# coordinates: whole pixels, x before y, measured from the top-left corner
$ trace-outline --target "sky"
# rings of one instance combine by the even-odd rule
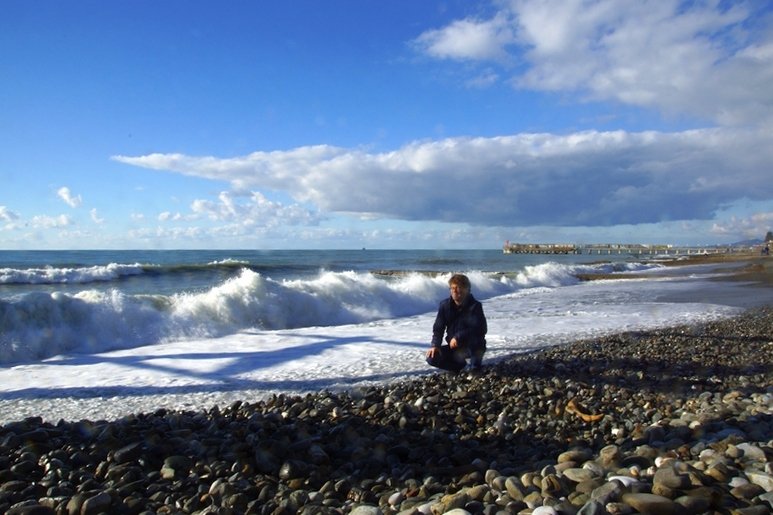
[[[498,248],[506,242],[718,244],[763,237],[773,226],[773,9],[771,1],[671,0],[388,0],[300,0],[288,1],[116,0],[3,0],[0,38],[0,249],[131,249]]]

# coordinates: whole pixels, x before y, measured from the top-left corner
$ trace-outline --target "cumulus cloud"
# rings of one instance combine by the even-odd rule
[[[35,228],[49,229],[54,228],[62,228],[71,225],[72,221],[68,216],[64,215],[54,216],[56,217],[41,215],[32,217],[31,226]]]
[[[773,116],[773,43],[772,18],[765,3],[682,2],[677,0],[660,0],[656,2],[620,2],[616,0],[511,0],[502,4],[502,9],[489,20],[459,20],[420,35],[414,43],[428,56],[445,59],[451,58],[484,61],[487,66],[506,55],[519,66],[509,70],[512,83],[518,87],[544,91],[577,92],[593,100],[616,101],[635,106],[660,109],[664,112],[696,116],[725,125],[756,123],[770,124]]]
[[[732,217],[727,220],[713,224],[711,232],[720,236],[741,234],[748,239],[759,239],[764,238],[768,231],[773,228],[773,212],[763,212],[753,214],[747,217]]]
[[[487,138],[452,138],[436,141],[417,141],[391,152],[376,153],[330,146],[301,147],[283,152],[256,152],[246,156],[224,159],[167,154],[132,157],[120,156],[113,158],[128,164],[230,182],[236,190],[267,188],[286,191],[299,202],[308,202],[327,212],[353,213],[373,217],[510,226],[540,224],[602,226],[690,219],[710,219],[718,208],[741,198],[764,201],[773,197],[773,186],[768,173],[773,154],[767,131],[716,128],[675,133],[649,132],[584,132],[567,135],[527,134]],[[199,201],[192,210],[217,219],[260,219],[267,212],[279,212],[290,220],[306,221],[314,216],[296,207],[294,211],[268,203],[264,198],[253,196],[250,204],[238,207],[225,192],[216,203]]]
[[[490,59],[494,60],[503,59],[508,54],[505,50],[506,46],[514,42],[515,38],[512,25],[505,16],[500,14],[489,20],[467,19],[455,21],[445,28],[427,31],[418,37],[415,43],[418,47],[433,57],[447,59],[473,60]]]
[[[220,192],[217,202],[206,200],[195,200],[190,207],[193,213],[204,216],[211,220],[219,222],[237,223],[246,227],[258,226],[269,227],[300,225],[314,225],[319,222],[319,214],[297,204],[287,205],[269,200],[261,192],[253,192],[245,199],[240,199],[229,192]]]
[[[773,154],[770,136],[773,124],[773,15],[765,12],[765,3],[683,2],[676,0],[621,2],[614,0],[503,0],[490,18],[466,18],[423,33],[412,44],[432,59],[463,63],[465,86],[483,88],[505,79],[518,88],[566,93],[590,100],[620,103],[690,117],[714,128],[677,132],[592,131],[563,134],[529,133],[488,137],[463,137],[411,142],[392,151],[370,152],[364,149],[316,145],[223,158],[166,153],[111,158],[126,164],[230,183],[232,191],[221,193],[217,200],[194,201],[190,216],[236,225],[269,227],[280,223],[314,224],[320,216],[309,205],[325,213],[353,214],[368,219],[433,221],[507,227],[547,226],[604,227],[711,219],[740,199],[767,202],[773,197],[773,184],[769,178]],[[273,203],[254,191],[284,191],[298,203],[288,206]]]
[[[5,220],[3,221],[11,222],[19,219],[19,215],[5,206],[0,206],[0,220]]]
[[[57,195],[68,205],[73,208],[79,207],[82,202],[81,195],[73,195],[68,187],[62,187],[57,191]]]

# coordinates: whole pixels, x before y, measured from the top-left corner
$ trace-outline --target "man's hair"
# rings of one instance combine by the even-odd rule
[[[455,285],[460,286],[466,289],[471,289],[471,284],[469,279],[466,275],[460,274],[453,274],[448,282],[449,286]]]

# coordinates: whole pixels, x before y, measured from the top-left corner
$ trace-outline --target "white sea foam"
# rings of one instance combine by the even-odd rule
[[[109,263],[111,264],[85,267],[53,267],[18,269],[14,268],[0,268],[0,284],[59,284],[72,283],[77,284],[112,281],[124,276],[138,275],[144,272],[142,264],[125,264]]]
[[[226,405],[236,400],[254,400],[272,393],[294,393],[374,384],[431,372],[423,357],[429,342],[437,301],[448,293],[444,279],[413,275],[386,281],[351,273],[323,274],[310,281],[273,282],[251,272],[243,274],[203,294],[157,299],[157,306],[117,295],[96,302],[122,313],[148,310],[210,329],[214,319],[226,318],[224,335],[160,341],[121,350],[64,354],[42,361],[0,366],[0,422],[36,415],[48,420],[116,417],[133,412],[160,409],[201,409],[215,404]],[[740,309],[720,303],[728,291],[733,299],[744,287],[731,282],[708,282],[693,278],[587,282],[561,287],[516,288],[506,294],[490,294],[511,288],[512,279],[490,275],[486,281],[477,276],[473,286],[482,300],[489,324],[487,362],[520,352],[614,332],[693,323],[736,314]],[[317,317],[331,316],[335,310],[323,308],[332,301],[354,305],[364,297],[368,310],[350,314],[370,321],[323,327],[317,326],[277,329],[233,329],[259,303],[254,299],[281,298],[274,310],[317,310]],[[428,306],[414,315],[377,319],[379,300],[394,309],[405,297],[416,303],[412,310]],[[676,294],[697,299],[689,302],[669,302],[668,297]],[[137,329],[132,323],[110,331]]]
[[[85,290],[77,293],[43,292],[28,293],[18,298],[0,300],[0,363],[36,360],[69,352],[96,352],[185,339],[218,337],[249,329],[268,330],[367,323],[377,320],[412,316],[434,310],[438,300],[447,294],[447,275],[410,274],[386,278],[363,272],[322,272],[315,278],[277,281],[245,268],[238,275],[202,292],[177,293],[172,295],[133,295],[117,290]],[[515,277],[474,271],[469,272],[476,297],[486,299],[532,288],[556,288],[577,283],[575,274],[581,271],[593,271],[599,267],[546,263],[525,269]]]

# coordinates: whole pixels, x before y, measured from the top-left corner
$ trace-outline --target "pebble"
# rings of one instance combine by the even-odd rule
[[[489,366],[478,376],[435,374],[415,380],[338,392],[323,391],[305,395],[275,395],[256,402],[244,401],[200,411],[139,413],[111,421],[45,422],[38,416],[0,426],[0,512],[12,514],[217,514],[494,515],[512,513],[524,515],[695,514],[711,513],[748,514],[773,512],[773,308],[760,308],[729,320],[643,332],[622,333],[515,356]]]

